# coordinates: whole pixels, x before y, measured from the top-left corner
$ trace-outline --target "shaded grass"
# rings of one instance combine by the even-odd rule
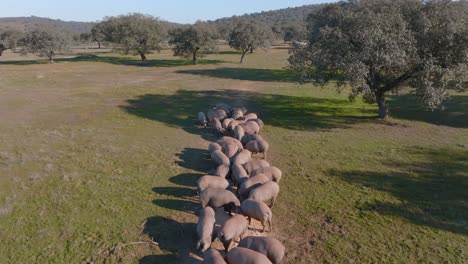
[[[196,185],[196,180],[202,176],[203,176],[203,174],[191,173],[184,173],[172,177],[168,180],[171,182],[178,185],[185,186],[195,187]]]
[[[444,104],[445,109],[439,110],[429,111],[423,108],[415,95],[409,93],[402,95],[390,97],[391,111],[392,116],[400,119],[421,121],[437,125],[442,125],[463,128],[468,128],[468,95],[453,94]]]
[[[90,55],[82,55],[72,58],[60,58],[54,59],[54,63],[75,62],[97,62],[108,63],[118,65],[132,66],[145,67],[173,67],[193,65],[190,60],[182,60],[174,59],[176,60],[160,59],[151,59],[144,61],[139,60],[132,57],[103,56]],[[49,62],[46,60],[12,60],[8,61],[0,61],[0,65],[27,65],[42,64],[46,64]],[[223,62],[222,60],[208,59],[202,59],[198,60],[198,65],[214,64]]]
[[[198,204],[197,202],[191,201],[175,199],[157,199],[159,200],[154,200],[153,203],[158,206],[161,207],[169,209],[174,210],[191,213],[195,213],[195,208],[197,208]],[[179,194],[173,194],[177,196],[175,197],[180,197]]]
[[[188,188],[178,187],[154,187],[153,190],[156,193],[162,195],[170,196],[183,197],[192,197],[196,195],[196,191],[192,189]],[[194,183],[197,181],[195,180],[193,183]]]
[[[297,82],[298,78],[296,74],[288,70],[282,69],[268,69],[246,68],[234,68],[220,67],[222,68],[211,69],[189,70],[183,70],[177,71],[177,73],[198,75],[212,77],[221,78],[225,78],[241,80],[259,81],[274,82]]]
[[[213,105],[219,102],[233,102],[237,101],[248,107],[250,111],[259,113],[263,120],[268,120],[268,125],[298,130],[327,129],[339,127],[343,128],[355,123],[377,122],[373,116],[374,110],[367,108],[362,109],[345,99],[319,98],[268,94],[246,91],[208,91],[200,90],[196,91],[184,90],[178,90],[175,94],[171,95],[145,94],[135,99],[128,100],[128,105],[121,107],[129,113],[149,119],[161,121],[172,126],[181,127],[189,132],[193,131],[191,126],[196,122],[193,118],[197,112],[207,110],[209,105]],[[167,107],[176,103],[178,107]],[[196,156],[202,156],[203,152]]]
[[[270,125],[289,129],[300,130],[344,128],[357,123],[378,123],[392,125],[391,122],[375,119],[375,106],[362,103],[353,103],[344,98],[337,99],[333,98],[313,98],[305,96],[294,96],[274,94],[267,94],[250,91],[202,91],[179,90],[175,94],[169,95],[147,94],[127,101],[128,105],[121,107],[128,112],[145,118],[162,121],[170,125],[182,127],[189,132],[199,133],[199,130],[192,128],[194,121],[193,116],[200,111],[206,111],[208,104],[214,105],[219,102],[239,102],[248,107],[250,111],[259,113]],[[468,117],[466,111],[468,104],[468,96],[462,95],[455,95],[445,104],[446,110],[430,112],[419,106],[414,106],[416,99],[408,94],[392,98],[391,105],[392,117],[442,125],[464,128],[468,127]],[[177,102],[178,107],[174,109],[166,106]],[[206,135],[201,135],[208,139]],[[191,115],[187,113],[195,113]]]
[[[207,171],[209,167],[207,164],[209,164],[208,151],[203,149],[189,148],[184,148],[183,151],[175,155],[180,159],[176,163],[181,167],[189,169],[196,171],[201,171],[199,172]],[[194,130],[191,128],[188,129],[196,134],[200,133],[200,130]]]
[[[389,160],[386,165],[392,169],[388,172],[383,172],[363,170],[349,171],[331,171],[330,175],[337,176],[354,184],[388,193],[398,198],[399,202],[376,201],[359,204],[357,209],[363,213],[376,212],[387,215],[402,217],[416,224],[445,230],[464,235],[468,235],[468,227],[465,222],[468,217],[466,208],[468,199],[468,159],[468,150],[414,148],[406,153],[424,162],[393,161]]]
[[[168,254],[166,255],[151,255],[145,256],[139,260],[138,264],[145,264],[164,263],[174,263],[177,261],[177,257],[176,254]]]
[[[155,262],[158,263],[179,263],[184,260],[180,259],[180,254],[187,258],[187,252],[182,253],[181,249],[187,250],[193,247],[193,242],[196,237],[196,224],[191,222],[186,222],[182,223],[176,220],[164,217],[155,216],[147,219],[144,228],[144,233],[148,234],[152,240],[157,242],[162,249],[172,252],[177,252],[179,256],[172,254],[160,256],[156,256],[152,255],[143,257],[140,261],[140,263],[145,263],[148,259],[162,261],[169,261],[167,262]]]
[[[239,55],[243,54],[239,51],[235,50],[225,50],[221,51],[215,51],[207,54],[214,54],[231,55]]]

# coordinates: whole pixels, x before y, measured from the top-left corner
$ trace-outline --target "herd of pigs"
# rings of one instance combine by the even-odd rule
[[[198,121],[205,127],[210,126],[215,134],[220,137],[217,141],[209,144],[208,150],[215,167],[215,171],[198,179],[197,183],[199,194],[199,198],[202,208],[199,214],[197,229],[198,240],[195,248],[204,253],[204,263],[212,263],[247,264],[280,263],[285,253],[285,247],[276,238],[264,236],[243,236],[247,231],[252,219],[259,221],[263,227],[261,233],[265,232],[266,225],[272,232],[272,210],[279,191],[279,182],[283,173],[277,168],[271,165],[265,160],[269,144],[258,134],[264,123],[253,113],[246,114],[246,108],[234,107],[221,103],[209,109],[207,113],[198,112]],[[216,226],[215,209],[222,207],[229,218],[220,227]],[[225,252],[223,253],[210,246],[217,238],[222,242]],[[232,243],[239,238],[238,247],[230,248]],[[259,153],[263,154],[263,159],[252,157]]]

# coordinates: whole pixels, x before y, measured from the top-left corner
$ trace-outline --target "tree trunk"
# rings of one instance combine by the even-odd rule
[[[242,51],[242,55],[240,61],[240,63],[243,63],[243,60],[245,56],[248,51],[248,49]]]
[[[51,56],[49,56],[49,63],[52,64],[54,63],[53,57]]]
[[[252,54],[254,50],[252,46],[250,49],[250,53]]]
[[[197,53],[195,50],[192,54],[192,61],[193,65],[197,65],[198,61],[197,60]]]
[[[100,41],[97,41],[98,45],[98,49],[101,49],[101,45]]]
[[[389,113],[387,105],[386,106],[385,96],[386,95],[382,94],[378,93],[380,94],[376,94],[376,99],[378,106],[379,110],[379,114],[378,117],[382,119],[386,118],[387,117]]]
[[[140,52],[139,54],[141,58],[142,61],[146,61],[147,59],[146,55],[145,54]]]
[[[0,55],[1,57],[4,50],[2,49],[0,49]]]

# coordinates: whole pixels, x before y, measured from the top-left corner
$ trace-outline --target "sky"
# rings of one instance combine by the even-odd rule
[[[69,21],[84,21],[88,22],[101,20],[105,16],[113,16],[133,12],[137,12],[152,15],[168,21],[182,23],[192,23],[198,20],[213,20],[219,18],[248,13],[258,12],[305,5],[330,2],[334,2],[335,0],[236,0],[227,1],[221,0],[113,0],[43,0],[1,0],[0,17],[38,16]]]

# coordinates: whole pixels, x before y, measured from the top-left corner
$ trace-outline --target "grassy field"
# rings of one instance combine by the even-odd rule
[[[217,102],[245,105],[260,116],[266,124],[262,134],[270,143],[269,161],[284,171],[280,195],[274,211],[275,236],[287,246],[287,263],[466,263],[468,254],[468,93],[452,96],[445,111],[427,112],[418,107],[416,99],[408,93],[390,97],[392,117],[383,121],[375,119],[377,107],[359,102],[349,103],[346,93],[338,94],[332,89],[296,84],[293,77],[285,70],[287,49],[277,46],[248,56],[244,65],[238,63],[240,55],[228,50],[207,56],[196,66],[172,56],[168,50],[149,56],[150,61],[143,64],[136,58],[95,50],[83,50],[80,56],[57,59],[55,64],[48,64],[33,57],[19,57],[7,52],[0,60],[0,263],[197,263],[194,253],[197,201],[194,181],[212,168],[205,155],[208,142],[214,139],[209,130],[196,127],[196,113]],[[160,244],[140,243],[152,239]]]

